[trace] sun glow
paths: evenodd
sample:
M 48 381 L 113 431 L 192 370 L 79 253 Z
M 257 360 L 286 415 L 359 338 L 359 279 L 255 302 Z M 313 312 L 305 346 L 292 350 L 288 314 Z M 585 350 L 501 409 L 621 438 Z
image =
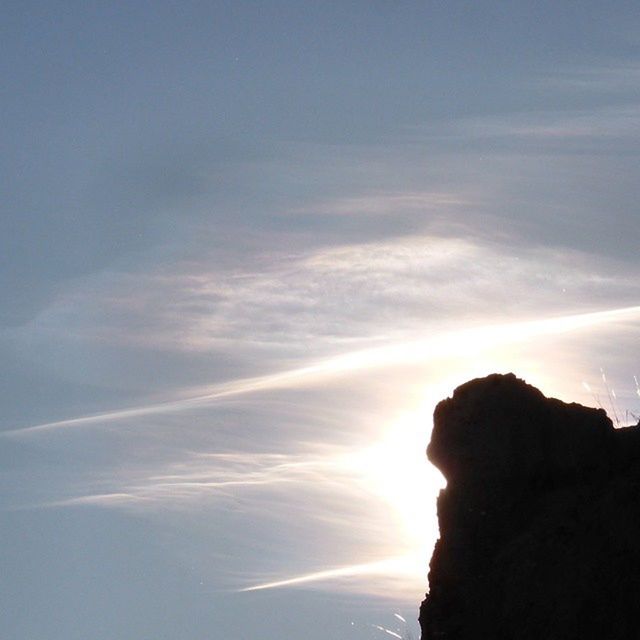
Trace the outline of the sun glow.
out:
M 379 498 L 385 507 L 390 507 L 400 523 L 399 545 L 411 553 L 429 552 L 438 534 L 437 520 L 433 508 L 432 500 L 446 483 L 442 475 L 428 462 L 425 452 L 429 439 L 433 405 L 432 401 L 426 401 L 413 412 L 404 414 L 392 424 L 383 438 L 371 446 L 355 454 L 350 463 L 353 471 L 359 475 L 360 481 Z
M 438 535 L 437 517 L 433 506 L 439 490 L 446 485 L 444 478 L 426 459 L 425 449 L 429 439 L 434 401 L 430 394 L 419 406 L 392 421 L 378 440 L 368 447 L 339 454 L 332 458 L 331 468 L 345 474 L 352 483 L 371 496 L 370 508 L 380 510 L 378 515 L 395 532 L 393 549 L 370 547 L 366 555 L 379 556 L 377 560 L 282 578 L 249 586 L 242 591 L 249 591 L 301 585 L 312 583 L 341 581 L 374 575 L 386 585 L 391 580 L 400 580 L 404 587 L 394 586 L 393 592 L 403 592 L 412 586 L 423 591 L 425 570 Z

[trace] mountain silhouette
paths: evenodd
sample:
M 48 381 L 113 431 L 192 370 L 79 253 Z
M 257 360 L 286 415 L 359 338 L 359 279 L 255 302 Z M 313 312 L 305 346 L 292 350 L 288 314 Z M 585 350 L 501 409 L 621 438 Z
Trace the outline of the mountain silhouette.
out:
M 438 498 L 439 537 L 430 565 L 428 594 L 420 609 L 422 640 L 627 640 L 640 638 L 640 426 L 615 429 L 604 411 L 550 399 L 512 374 L 493 375 L 465 383 L 436 407 L 428 457 L 447 477 L 447 485 Z

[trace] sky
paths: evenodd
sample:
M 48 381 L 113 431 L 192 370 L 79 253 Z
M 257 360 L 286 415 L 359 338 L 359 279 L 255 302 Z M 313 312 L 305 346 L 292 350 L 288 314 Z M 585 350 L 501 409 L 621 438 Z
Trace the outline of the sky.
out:
M 435 499 L 445 480 L 425 459 L 434 405 L 465 380 L 497 371 L 513 371 L 550 395 L 606 409 L 617 427 L 639 421 L 640 261 L 640 16 L 633 2 L 291 2 L 29 2 L 5 2 L 0 37 L 3 196 L 0 205 L 0 479 L 0 611 L 6 640 L 175 640 L 248 639 L 371 640 L 393 637 L 417 640 L 417 612 L 437 531 Z

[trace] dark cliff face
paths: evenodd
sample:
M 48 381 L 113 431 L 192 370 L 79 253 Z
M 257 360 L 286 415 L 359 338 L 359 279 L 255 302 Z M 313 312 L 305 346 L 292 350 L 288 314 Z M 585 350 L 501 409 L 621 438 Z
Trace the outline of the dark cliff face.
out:
M 437 499 L 440 534 L 431 562 L 429 576 L 430 591 L 421 608 L 420 619 L 423 640 L 571 640 L 640 638 L 640 430 L 636 427 L 616 431 L 604 411 L 545 398 L 540 391 L 511 375 L 494 375 L 464 384 L 437 406 L 428 457 L 447 477 L 448 484 Z

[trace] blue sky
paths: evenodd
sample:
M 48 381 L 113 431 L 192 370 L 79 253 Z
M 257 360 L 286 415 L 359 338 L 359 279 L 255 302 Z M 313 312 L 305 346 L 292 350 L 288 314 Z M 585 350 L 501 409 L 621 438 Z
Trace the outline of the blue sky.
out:
M 433 501 L 443 480 L 424 460 L 433 405 L 470 376 L 512 370 L 552 395 L 606 408 L 620 424 L 638 414 L 639 228 L 640 28 L 635 3 L 469 2 L 159 2 L 129 3 L 7 3 L 1 28 L 3 97 L 0 307 L 2 528 L 0 601 L 8 640 L 249 638 L 371 639 L 414 633 L 436 527 Z

